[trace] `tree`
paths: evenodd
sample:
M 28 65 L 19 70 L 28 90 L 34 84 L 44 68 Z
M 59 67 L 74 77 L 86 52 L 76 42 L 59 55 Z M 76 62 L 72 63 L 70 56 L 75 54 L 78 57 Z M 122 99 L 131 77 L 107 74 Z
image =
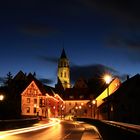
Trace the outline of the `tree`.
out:
M 7 75 L 5 83 L 6 86 L 9 86 L 11 82 L 13 77 L 11 72 L 8 72 Z

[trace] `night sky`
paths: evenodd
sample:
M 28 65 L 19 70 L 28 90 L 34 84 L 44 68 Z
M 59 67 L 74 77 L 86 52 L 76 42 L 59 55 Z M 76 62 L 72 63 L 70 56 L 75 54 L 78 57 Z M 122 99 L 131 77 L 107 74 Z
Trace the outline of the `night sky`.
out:
M 56 82 L 57 61 L 61 54 L 62 49 L 65 48 L 66 54 L 70 61 L 71 71 L 71 80 L 73 81 L 80 76 L 89 78 L 101 72 L 109 72 L 114 75 L 120 76 L 123 81 L 126 75 L 134 76 L 135 74 L 139 73 L 140 69 L 140 18 L 139 1 L 137 0 L 129 1 L 131 0 L 5 0 L 0 2 L 0 75 L 1 79 L 3 79 L 9 71 L 14 75 L 21 70 L 27 73 L 32 72 L 36 72 L 38 78 L 42 79 L 53 86 Z

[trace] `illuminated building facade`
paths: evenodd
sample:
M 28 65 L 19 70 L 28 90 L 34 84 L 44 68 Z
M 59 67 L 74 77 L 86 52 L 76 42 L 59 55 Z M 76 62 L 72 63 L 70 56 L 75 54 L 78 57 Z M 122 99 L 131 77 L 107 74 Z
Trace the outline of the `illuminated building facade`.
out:
M 95 94 L 89 87 L 89 83 L 83 78 L 81 78 L 77 79 L 73 87 L 71 86 L 70 79 L 70 70 L 69 61 L 67 57 L 66 56 L 64 49 L 63 50 L 59 60 L 58 61 L 58 71 L 57 76 L 58 80 L 56 86 L 55 84 L 55 88 L 45 85 L 39 80 L 36 78 L 36 74 L 31 74 L 30 72 L 27 76 L 27 74 L 22 72 L 23 71 L 19 71 L 15 77 L 11 78 L 9 83 L 8 86 L 3 89 L 6 96 L 3 97 L 5 97 L 3 102 L 7 102 L 6 107 L 1 107 L 1 109 L 6 108 L 5 110 L 5 114 L 4 119 L 6 115 L 12 117 L 10 118 L 21 117 L 20 115 L 30 117 L 34 116 L 49 117 L 64 117 L 70 119 L 71 116 L 84 117 L 96 117 L 97 113 L 96 114 L 97 108 L 99 108 L 104 102 L 104 98 L 106 98 L 106 89 L 103 90 L 97 93 L 102 93 L 98 96 L 94 96 Z M 120 83 L 118 79 L 114 79 L 109 86 L 110 92 L 111 95 L 118 88 Z M 96 100 L 96 104 L 92 103 L 93 100 Z M 104 118 L 100 114 L 100 118 Z M 98 115 L 100 113 L 99 109 L 98 111 Z M 94 88 L 94 84 L 90 84 L 93 86 Z M 9 114 L 11 115 L 7 115 L 7 111 Z
M 91 90 L 89 89 L 87 81 L 82 78 L 77 79 L 73 87 L 69 86 L 71 85 L 70 80 L 70 68 L 68 59 L 66 56 L 65 51 L 63 48 L 61 56 L 58 62 L 58 71 L 57 75 L 58 79 L 57 83 L 54 88 L 47 86 L 43 85 L 41 82 L 34 78 L 32 78 L 32 81 L 28 85 L 21 95 L 22 96 L 21 101 L 22 107 L 21 105 L 22 111 L 22 115 L 27 116 L 33 116 L 52 117 L 64 117 L 70 119 L 71 116 L 84 117 L 95 117 L 97 118 L 97 107 L 98 107 L 104 102 L 103 99 L 106 98 L 106 88 L 97 98 L 93 98 Z M 114 79 L 109 86 L 110 91 L 110 95 L 111 94 L 118 88 L 120 83 L 119 79 Z M 96 100 L 96 104 L 91 103 L 94 100 Z M 102 116 L 103 115 L 98 115 L 98 116 Z M 103 117 L 98 117 L 101 118 Z
M 60 108 L 64 103 L 64 102 L 59 95 L 54 93 L 51 88 L 50 90 L 49 88 L 51 87 L 46 87 L 40 82 L 36 80 L 33 80 L 26 88 L 22 93 L 21 96 L 21 115 L 24 116 L 33 116 L 50 117 L 57 117 L 61 115 Z

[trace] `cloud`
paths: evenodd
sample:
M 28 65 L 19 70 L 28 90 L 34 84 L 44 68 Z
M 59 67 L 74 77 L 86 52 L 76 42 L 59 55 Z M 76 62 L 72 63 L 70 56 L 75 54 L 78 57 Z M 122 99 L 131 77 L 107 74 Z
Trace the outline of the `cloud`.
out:
M 59 63 L 58 62 L 58 58 L 56 57 L 51 57 L 43 56 L 39 55 L 41 56 L 37 56 L 37 60 L 38 59 L 45 62 L 49 62 L 55 64 Z
M 109 46 L 118 47 L 127 48 L 128 49 L 135 50 L 137 50 L 135 51 L 140 50 L 140 42 L 139 38 L 131 37 L 124 36 L 120 34 L 121 35 L 112 35 L 108 36 L 107 43 L 108 41 Z
M 44 84 L 53 84 L 55 82 L 51 79 L 39 78 L 40 81 Z
M 4 83 L 6 79 L 5 77 L 0 77 L 0 83 Z
M 53 35 L 55 34 L 59 31 L 54 28 L 46 24 L 42 23 L 29 23 L 31 24 L 28 23 L 27 25 L 23 25 L 20 27 L 20 31 L 24 33 L 30 35 L 32 35 L 37 36 L 35 35 L 39 36 L 42 35 L 40 36 L 44 35 L 42 36 L 46 35 L 44 36 Z
M 78 79 L 82 77 L 83 78 L 87 79 L 87 80 L 94 77 L 98 78 L 102 78 L 103 75 L 107 73 L 110 74 L 115 77 L 119 77 L 120 79 L 120 80 L 124 81 L 128 74 L 123 74 L 116 70 L 110 67 L 106 66 L 102 64 L 98 64 L 84 65 L 80 66 L 75 64 L 76 63 L 71 62 L 70 70 L 70 74 L 71 78 L 70 76 L 72 83 L 73 83 Z M 56 65 L 58 62 L 58 58 L 54 57 L 52 57 L 40 56 L 39 59 L 44 61 L 46 62 L 50 62 Z
M 112 23 L 110 27 L 105 27 L 109 29 L 105 36 L 104 41 L 107 42 L 108 40 L 108 44 L 106 45 L 117 47 L 124 48 L 137 51 L 138 50 L 140 49 L 140 18 L 139 1 L 137 0 L 132 0 L 134 1 L 128 0 L 85 0 L 81 0 L 81 3 L 91 11 L 92 13 L 101 15 L 101 17 L 103 17 L 105 21 L 105 23 L 108 22 Z
M 121 19 L 121 23 L 123 21 L 131 22 L 132 23 L 139 24 L 136 22 L 140 22 L 140 18 L 139 1 L 137 0 L 132 0 L 134 1 L 128 0 L 100 0 L 101 1 L 97 0 L 81 0 L 81 3 L 82 1 L 84 5 L 89 6 L 87 7 L 94 11 L 99 12 L 102 14 L 111 16 Z
M 114 69 L 104 65 L 100 64 L 92 64 L 94 65 L 80 66 L 76 66 L 76 65 L 71 67 L 71 78 L 72 82 L 76 81 L 78 78 L 82 77 L 88 79 L 95 77 L 97 77 L 101 78 L 105 73 L 109 73 L 113 75 L 119 75 L 119 72 L 115 70 Z

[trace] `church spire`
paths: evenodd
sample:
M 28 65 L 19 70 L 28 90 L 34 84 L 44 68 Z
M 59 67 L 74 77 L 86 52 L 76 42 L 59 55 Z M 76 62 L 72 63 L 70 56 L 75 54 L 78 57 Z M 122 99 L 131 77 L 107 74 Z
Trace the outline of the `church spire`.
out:
M 70 88 L 71 84 L 70 83 L 70 72 L 69 61 L 66 55 L 64 48 L 63 48 L 60 58 L 58 62 L 58 70 L 57 75 L 59 80 L 60 80 L 64 89 L 69 88 Z M 58 86 L 60 82 L 58 81 L 57 80 L 57 84 Z
M 66 58 L 67 60 L 67 58 L 64 48 L 63 49 L 61 54 L 61 58 L 60 56 L 61 60 L 62 58 Z

